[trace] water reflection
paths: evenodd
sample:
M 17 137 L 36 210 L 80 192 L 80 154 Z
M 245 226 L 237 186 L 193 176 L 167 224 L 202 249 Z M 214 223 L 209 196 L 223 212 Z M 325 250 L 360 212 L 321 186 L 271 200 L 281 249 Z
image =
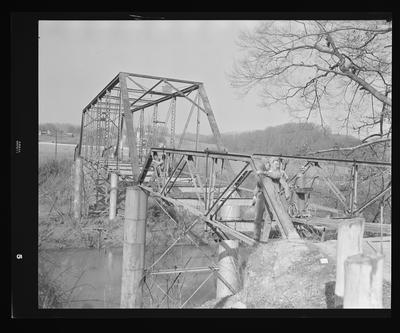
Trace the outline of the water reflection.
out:
M 51 278 L 58 281 L 63 289 L 68 293 L 68 301 L 65 306 L 71 308 L 119 308 L 120 304 L 122 261 L 122 248 L 107 248 L 105 249 L 75 249 L 45 250 L 40 252 L 39 259 L 40 267 L 44 265 L 51 271 Z M 147 286 L 144 286 L 144 297 L 145 307 L 173 307 L 184 302 L 210 273 L 206 272 L 197 274 L 181 274 L 177 279 L 177 274 L 158 276 L 153 276 L 147 280 Z M 178 246 L 159 263 L 159 269 L 164 268 L 182 267 L 186 263 L 188 267 L 198 267 L 211 265 L 209 258 L 216 260 L 213 248 L 205 247 L 200 251 L 192 246 Z M 194 307 L 214 298 L 216 284 L 213 276 L 199 290 L 187 305 L 187 307 Z M 165 291 L 170 288 L 170 296 L 166 296 L 159 287 Z

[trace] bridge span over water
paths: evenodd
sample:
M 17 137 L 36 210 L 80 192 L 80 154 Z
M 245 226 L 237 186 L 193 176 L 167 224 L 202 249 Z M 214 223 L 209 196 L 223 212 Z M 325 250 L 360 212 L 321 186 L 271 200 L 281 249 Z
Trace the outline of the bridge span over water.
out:
M 383 162 L 250 153 L 246 154 L 231 153 L 226 150 L 203 83 L 170 78 L 121 72 L 94 97 L 82 112 L 80 141 L 75 150 L 75 217 L 109 214 L 109 224 L 124 213 L 128 200 L 126 189 L 134 187 L 148 197 L 165 213 L 170 222 L 146 228 L 151 235 L 160 232 L 169 239 L 165 247 L 143 270 L 142 283 L 152 281 L 147 287 L 152 300 L 156 288 L 160 293 L 157 305 L 167 298 L 178 307 L 186 306 L 195 293 L 213 276 L 230 291 L 237 289 L 219 270 L 215 258 L 204 253 L 203 246 L 213 243 L 224 246 L 227 251 L 231 251 L 226 242 L 234 240 L 245 246 L 253 246 L 260 242 L 266 242 L 272 237 L 295 239 L 306 237 L 324 238 L 327 231 L 334 230 L 342 219 L 360 216 L 373 205 L 391 194 L 391 164 Z M 184 241 L 198 249 L 209 261 L 209 266 L 195 267 L 183 262 L 166 267 L 168 254 Z M 171 274 L 177 277 L 174 286 L 183 273 L 205 275 L 191 293 L 179 301 L 171 295 L 173 287 L 161 285 L 157 278 Z M 276 158 L 281 161 L 286 174 L 290 195 L 285 194 L 275 180 L 258 173 L 263 167 L 265 159 Z M 376 234 L 382 229 L 385 234 L 391 234 L 390 223 L 382 226 L 366 221 L 365 230 Z M 380 178 L 384 184 L 380 189 L 366 190 L 365 176 Z M 205 145 L 201 140 L 202 129 L 212 133 L 215 142 Z

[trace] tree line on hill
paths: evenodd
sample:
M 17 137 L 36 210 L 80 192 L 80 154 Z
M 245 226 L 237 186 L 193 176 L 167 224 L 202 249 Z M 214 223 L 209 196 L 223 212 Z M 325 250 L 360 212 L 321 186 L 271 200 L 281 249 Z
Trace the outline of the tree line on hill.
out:
M 327 149 L 337 147 L 351 147 L 361 144 L 360 140 L 352 136 L 335 134 L 328 128 L 322 128 L 321 126 L 311 123 L 288 123 L 281 125 L 272 127 L 268 127 L 262 130 L 249 131 L 236 133 L 225 133 L 221 135 L 223 143 L 229 152 L 234 153 L 266 153 L 288 155 L 305 155 L 316 150 Z M 199 138 L 201 142 L 208 143 L 215 143 L 214 136 L 203 136 Z M 185 136 L 189 140 L 194 140 L 195 134 L 189 133 Z
M 221 133 L 222 140 L 227 150 L 232 153 L 242 153 L 246 154 L 257 153 L 264 153 L 288 155 L 307 155 L 312 152 L 337 148 L 354 147 L 362 144 L 361 140 L 352 136 L 336 134 L 332 133 L 331 129 L 312 123 L 288 123 L 281 125 L 272 127 L 268 127 L 262 130 L 258 130 L 233 133 Z M 315 155 L 316 156 L 334 158 L 343 158 L 377 160 L 390 160 L 391 150 L 382 145 L 378 145 L 373 148 L 367 147 L 353 151 L 333 151 Z M 39 125 L 39 130 L 49 130 L 53 133 L 57 130 L 58 132 L 71 133 L 78 137 L 80 133 L 80 126 L 66 123 L 45 123 Z M 215 144 L 215 138 L 211 135 L 199 135 L 199 142 L 207 144 Z M 164 134 L 158 136 L 158 139 L 163 138 L 160 142 L 168 146 L 167 133 L 160 128 L 159 132 Z M 185 140 L 190 141 L 194 141 L 196 136 L 194 133 L 185 133 Z M 385 152 L 381 152 L 384 148 Z

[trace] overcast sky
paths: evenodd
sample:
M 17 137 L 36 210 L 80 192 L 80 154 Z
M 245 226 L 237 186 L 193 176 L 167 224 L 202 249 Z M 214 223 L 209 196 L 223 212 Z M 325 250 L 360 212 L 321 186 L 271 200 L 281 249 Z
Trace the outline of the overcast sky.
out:
M 255 93 L 240 99 L 238 93 L 229 84 L 227 73 L 231 71 L 233 62 L 240 54 L 235 42 L 241 29 L 253 29 L 259 23 L 256 21 L 39 21 L 39 122 L 63 122 L 79 124 L 82 110 L 99 91 L 119 72 L 128 72 L 161 76 L 204 82 L 208 96 L 221 132 L 244 131 L 261 129 L 290 121 L 289 115 L 279 110 L 267 110 L 259 106 L 260 100 Z

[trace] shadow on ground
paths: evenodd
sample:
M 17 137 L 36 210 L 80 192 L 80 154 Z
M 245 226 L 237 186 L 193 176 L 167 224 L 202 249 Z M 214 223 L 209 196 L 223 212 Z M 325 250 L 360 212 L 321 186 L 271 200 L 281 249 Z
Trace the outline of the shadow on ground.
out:
M 342 309 L 343 305 L 341 299 L 337 296 L 335 294 L 335 281 L 330 281 L 326 283 L 325 284 L 325 298 L 326 304 L 328 309 Z

